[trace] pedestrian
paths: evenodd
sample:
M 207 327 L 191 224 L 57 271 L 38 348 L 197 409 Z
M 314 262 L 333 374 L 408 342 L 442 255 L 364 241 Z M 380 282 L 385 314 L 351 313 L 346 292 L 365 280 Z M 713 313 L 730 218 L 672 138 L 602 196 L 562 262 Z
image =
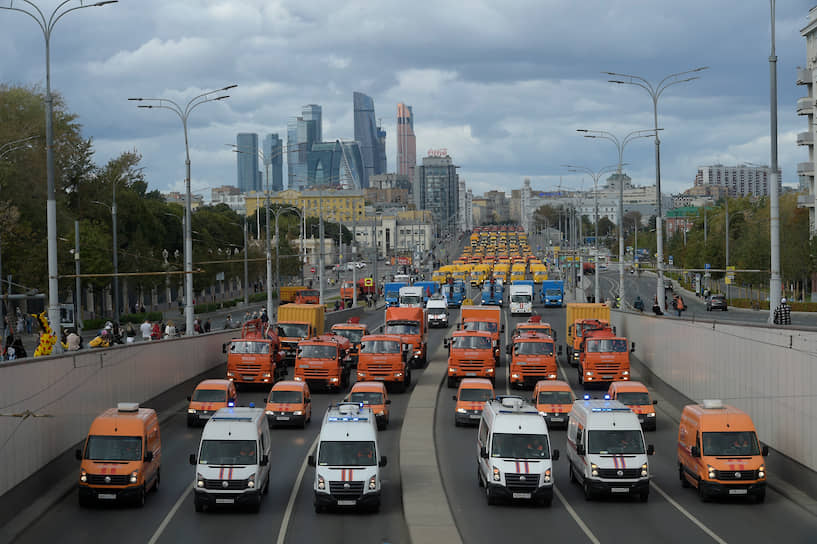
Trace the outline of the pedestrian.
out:
M 128 322 L 126 326 L 125 334 L 126 336 L 126 343 L 134 343 L 136 335 L 136 331 L 132 323 Z
M 657 295 L 654 296 L 654 301 L 652 306 L 652 310 L 655 314 L 659 316 L 664 314 L 663 313 L 660 307 Z
M 64 348 L 68 351 L 78 351 L 81 347 L 81 337 L 77 334 L 75 329 L 71 328 L 66 336 L 66 340 L 64 344 Z
M 202 334 L 204 332 L 200 321 L 198 318 L 194 320 L 194 333 L 198 334 Z
M 266 308 L 263 308 L 261 312 L 260 318 L 263 324 L 264 323 L 268 323 L 269 319 Z
M 335 304 L 334 308 L 336 312 L 337 311 L 341 309 L 341 305 L 339 300 L 337 300 L 336 299 Z
M 162 338 L 162 330 L 160 325 L 159 322 L 157 322 L 152 324 L 150 339 L 153 340 L 158 340 Z
M 146 317 L 144 321 L 140 326 L 141 337 L 143 341 L 147 341 L 151 340 L 151 334 L 152 326 L 150 322 Z
M 209 318 L 207 318 L 204 324 L 204 331 L 205 333 L 209 333 L 211 330 L 211 323 Z
M 164 331 L 164 338 L 175 338 L 177 333 L 174 322 L 172 320 L 168 320 L 167 324 Z
M 20 337 L 15 337 L 11 347 L 14 349 L 14 359 L 27 358 L 27 353 Z
M 791 325 L 791 309 L 787 302 L 787 298 L 782 298 L 780 303 L 775 309 L 773 318 L 774 324 L 785 325 Z
M 674 308 L 676 309 L 677 315 L 679 318 L 681 316 L 682 312 L 686 310 L 685 304 L 681 296 L 680 295 L 676 295 L 674 299 Z
M 226 317 L 224 329 L 230 329 L 235 328 L 235 325 L 232 320 L 231 315 L 232 314 L 228 314 Z

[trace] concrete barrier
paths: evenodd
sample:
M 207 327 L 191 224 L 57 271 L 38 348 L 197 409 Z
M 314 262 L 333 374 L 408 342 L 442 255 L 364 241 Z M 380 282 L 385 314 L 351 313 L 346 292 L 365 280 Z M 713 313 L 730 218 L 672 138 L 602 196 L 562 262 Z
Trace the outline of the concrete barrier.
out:
M 223 362 L 222 344 L 235 335 L 235 331 L 226 331 L 190 337 L 134 344 L 103 349 L 89 349 L 64 355 L 3 363 L 0 367 L 0 415 L 0 438 L 0 496 L 54 459 L 83 438 L 93 418 L 119 401 L 143 402 Z
M 811 471 L 817 470 L 817 403 L 817 330 L 741 325 L 710 321 L 693 321 L 613 311 L 612 319 L 619 332 L 635 342 L 637 356 L 652 373 L 688 398 L 698 401 L 705 399 L 720 399 L 745 411 L 753 418 L 761 441 Z

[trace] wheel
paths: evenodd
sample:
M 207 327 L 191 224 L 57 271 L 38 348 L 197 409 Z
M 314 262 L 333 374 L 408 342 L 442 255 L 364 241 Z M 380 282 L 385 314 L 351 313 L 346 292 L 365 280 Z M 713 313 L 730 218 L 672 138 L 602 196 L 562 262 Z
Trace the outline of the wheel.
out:
M 548 508 L 552 506 L 552 497 L 547 497 L 549 498 L 544 498 L 539 500 L 539 506 Z
M 461 425 L 461 424 L 457 418 L 456 419 L 456 415 L 454 419 L 455 427 L 460 427 Z
M 265 480 L 263 491 L 263 494 L 266 495 L 269 493 L 269 480 L 270 482 L 269 471 Z
M 697 480 L 698 485 L 697 489 L 699 497 L 702 502 L 708 502 L 709 498 L 703 488 L 700 478 Z
M 583 487 L 584 494 L 586 502 L 587 501 L 591 501 L 593 498 L 593 493 L 587 480 L 585 480 Z
M 478 485 L 480 488 L 484 487 L 483 481 L 482 480 L 480 470 L 478 465 L 477 468 L 477 475 Z
M 578 371 L 578 381 L 580 385 L 582 385 L 584 384 L 583 377 L 583 372 L 581 368 L 579 368 Z
M 380 501 L 377 501 L 370 506 L 369 511 L 376 514 L 380 511 Z
M 152 491 L 155 493 L 159 491 L 161 478 L 161 474 L 160 469 L 157 469 L 157 472 L 154 484 Z
M 690 484 L 686 477 L 685 477 L 683 465 L 679 463 L 679 477 L 681 482 L 681 486 L 684 488 L 689 488 Z
M 490 489 L 489 487 L 485 486 L 486 494 L 486 500 L 488 505 L 493 505 L 497 504 L 497 499 L 491 494 Z
M 324 507 L 316 503 L 315 505 L 314 503 L 314 509 L 316 514 L 319 514 L 325 512 Z
M 197 497 L 194 497 L 194 505 L 195 511 L 200 513 L 204 511 L 204 505 L 202 501 Z
M 447 380 L 447 387 L 450 388 L 455 388 L 456 386 L 456 379 L 454 378 L 448 377 Z
M 259 512 L 260 511 L 261 501 L 261 497 L 260 494 L 257 498 L 257 500 L 250 504 L 248 508 L 250 512 L 255 513 Z
M 765 500 L 765 496 L 766 492 L 765 489 L 762 489 L 756 494 L 755 499 L 756 503 L 759 504 L 763 503 Z
M 574 483 L 578 482 L 574 472 L 572 463 L 569 463 L 569 476 L 570 482 Z
M 187 420 L 187 427 L 193 427 L 194 425 L 194 419 L 190 417 L 188 417 Z
M 145 497 L 146 493 L 144 487 L 142 487 L 137 495 L 135 499 L 135 505 L 140 508 L 144 507 L 145 503 Z
M 649 496 L 649 491 L 645 491 L 640 494 L 639 497 L 640 502 L 645 503 L 643 502 L 648 502 Z
M 305 428 L 307 423 L 307 419 L 305 418 L 301 421 L 300 426 L 301 429 Z

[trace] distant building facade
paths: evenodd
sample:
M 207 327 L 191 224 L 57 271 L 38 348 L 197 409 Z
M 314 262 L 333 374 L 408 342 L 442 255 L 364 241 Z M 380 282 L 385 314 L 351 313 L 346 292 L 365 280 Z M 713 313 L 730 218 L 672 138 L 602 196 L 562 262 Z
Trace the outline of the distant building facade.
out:
M 268 166 L 270 170 L 270 187 L 272 191 L 276 192 L 284 190 L 283 181 L 283 141 L 276 132 L 265 136 L 262 145 L 265 170 Z M 266 190 L 265 186 L 262 190 Z
M 259 149 L 258 144 L 258 135 L 253 133 L 239 133 L 236 138 L 236 142 L 237 186 L 240 192 L 244 193 L 261 190 L 262 181 L 259 179 L 258 170 Z
M 288 189 L 303 190 L 309 186 L 307 161 L 307 154 L 311 149 L 313 144 L 322 140 L 322 109 L 320 105 L 311 104 L 303 107 L 301 116 L 290 119 L 287 126 L 287 143 Z
M 337 140 L 333 142 L 317 142 L 312 144 L 311 149 L 307 154 L 307 177 L 310 187 L 333 187 L 343 189 L 363 189 L 364 165 L 361 150 L 357 141 L 345 141 Z
M 414 180 L 417 159 L 416 150 L 416 139 L 414 131 L 414 120 L 412 107 L 402 103 L 397 104 L 397 174 L 408 176 L 409 180 Z
M 749 166 L 741 164 L 736 166 L 727 166 L 717 165 L 699 167 L 694 183 L 696 187 L 708 185 L 716 185 L 725 187 L 730 197 L 761 196 L 768 196 L 770 192 L 770 168 L 766 166 Z M 778 192 L 782 186 L 782 178 L 780 170 L 778 170 Z
M 354 118 L 354 139 L 359 142 L 364 166 L 364 174 L 361 188 L 369 188 L 369 176 L 385 173 L 385 132 L 378 127 L 375 115 L 374 102 L 372 98 L 360 92 L 353 92 Z
M 431 211 L 438 237 L 458 227 L 459 218 L 459 181 L 457 171 L 452 159 L 445 150 L 440 150 L 422 159 L 422 164 L 417 170 L 415 188 L 415 200 L 417 204 L 417 208 Z

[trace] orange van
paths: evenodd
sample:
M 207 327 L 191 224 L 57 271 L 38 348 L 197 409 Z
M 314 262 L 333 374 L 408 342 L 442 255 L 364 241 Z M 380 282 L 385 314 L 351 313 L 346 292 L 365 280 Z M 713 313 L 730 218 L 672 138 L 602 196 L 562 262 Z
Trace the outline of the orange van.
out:
M 464 424 L 478 424 L 482 415 L 483 404 L 494 397 L 494 392 L 492 383 L 489 379 L 467 378 L 461 381 L 457 394 L 452 397 L 456 402 L 455 407 L 454 418 L 455 426 L 460 426 Z
M 237 393 L 235 384 L 231 380 L 209 379 L 199 383 L 194 390 L 192 396 L 188 396 L 187 424 L 188 428 L 207 421 L 218 409 L 236 405 Z
M 608 394 L 612 400 L 617 400 L 628 407 L 637 415 L 643 429 L 650 431 L 656 431 L 656 413 L 654 407 L 657 403 L 657 400 L 651 400 L 647 387 L 643 384 L 639 382 L 623 381 L 613 381 L 608 390 Z
M 346 402 L 355 402 L 367 405 L 375 415 L 377 426 L 379 430 L 385 429 L 389 422 L 389 406 L 391 403 L 384 383 L 380 382 L 356 382 L 345 399 Z
M 575 396 L 568 383 L 560 380 L 541 380 L 535 384 L 531 401 L 537 408 L 540 414 L 546 421 L 549 428 L 557 426 L 564 426 L 566 429 L 568 422 L 568 415 L 572 408 L 575 400 Z
M 679 477 L 683 487 L 696 486 L 700 499 L 705 501 L 712 497 L 753 496 L 757 502 L 764 502 L 767 478 L 764 457 L 768 455 L 768 446 L 760 444 L 751 417 L 743 411 L 723 403 L 719 400 L 704 400 L 702 404 L 688 405 L 682 410 L 678 440 L 678 461 Z
M 120 402 L 117 407 L 106 410 L 92 422 L 88 435 L 81 449 L 75 451 L 76 458 L 81 461 L 78 490 L 79 506 L 88 506 L 93 500 L 112 502 L 123 500 L 131 501 L 140 507 L 144 505 L 146 492 L 151 489 L 158 490 L 160 479 L 161 445 L 158 418 L 154 410 L 140 407 L 138 403 Z
M 270 427 L 287 424 L 293 424 L 304 428 L 311 420 L 311 393 L 307 383 L 299 381 L 280 381 L 273 386 L 266 402 L 265 413 Z

